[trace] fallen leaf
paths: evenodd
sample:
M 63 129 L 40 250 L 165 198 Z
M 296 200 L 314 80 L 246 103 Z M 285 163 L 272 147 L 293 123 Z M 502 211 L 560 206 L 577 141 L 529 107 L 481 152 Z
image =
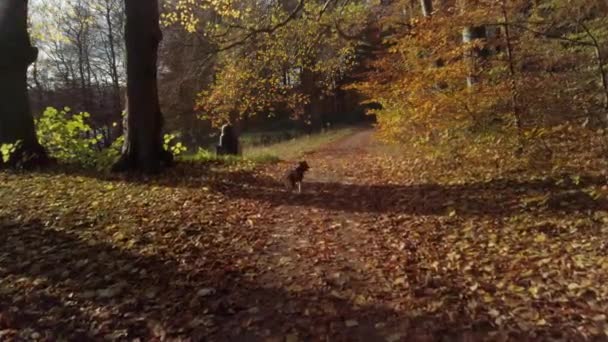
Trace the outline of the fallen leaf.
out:
M 355 320 L 346 320 L 345 323 L 346 327 L 354 327 L 359 325 L 359 323 Z
M 217 291 L 213 288 L 203 288 L 197 291 L 197 295 L 200 297 L 204 297 L 215 294 L 216 292 Z

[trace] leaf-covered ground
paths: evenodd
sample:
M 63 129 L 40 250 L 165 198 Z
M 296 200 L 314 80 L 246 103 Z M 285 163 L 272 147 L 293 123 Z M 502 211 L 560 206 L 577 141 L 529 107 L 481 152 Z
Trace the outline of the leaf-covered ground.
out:
M 371 131 L 361 131 L 304 157 L 312 167 L 301 195 L 286 192 L 279 177 L 290 164 L 264 167 L 251 171 L 208 164 L 183 163 L 162 177 L 146 179 L 54 171 L 30 174 L 0 173 L 0 340 L 84 340 L 299 341 L 345 341 L 608 340 L 608 219 L 605 180 L 592 174 L 534 178 L 514 175 L 484 180 L 423 181 L 424 165 L 416 165 L 374 143 Z

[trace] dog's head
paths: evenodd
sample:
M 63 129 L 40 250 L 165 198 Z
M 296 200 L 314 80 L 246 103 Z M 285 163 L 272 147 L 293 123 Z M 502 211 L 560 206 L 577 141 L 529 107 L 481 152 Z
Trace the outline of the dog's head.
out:
M 300 161 L 298 165 L 298 169 L 302 170 L 303 171 L 308 171 L 310 168 L 306 161 Z

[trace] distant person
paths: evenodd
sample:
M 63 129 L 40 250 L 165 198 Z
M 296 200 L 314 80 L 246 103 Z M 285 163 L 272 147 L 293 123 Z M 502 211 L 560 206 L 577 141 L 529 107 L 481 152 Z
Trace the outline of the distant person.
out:
M 217 155 L 239 155 L 239 143 L 238 138 L 235 133 L 232 124 L 226 124 L 222 126 L 219 144 L 216 149 Z

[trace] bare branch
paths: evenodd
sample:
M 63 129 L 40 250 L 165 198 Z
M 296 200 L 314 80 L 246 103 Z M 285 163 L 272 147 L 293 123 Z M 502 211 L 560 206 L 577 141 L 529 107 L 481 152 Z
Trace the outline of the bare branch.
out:
M 536 30 L 529 27 L 525 25 L 520 24 L 511 22 L 510 23 L 504 22 L 502 23 L 488 23 L 484 25 L 489 26 L 507 26 L 516 28 L 524 30 L 549 39 L 558 40 L 582 46 L 593 46 L 593 44 L 586 41 L 568 38 L 563 36 L 553 35 L 549 33 Z
M 300 0 L 297 7 L 289 14 L 287 18 L 280 22 L 274 25 L 269 27 L 258 28 L 248 27 L 241 27 L 237 25 L 230 26 L 234 28 L 240 28 L 249 32 L 243 37 L 224 46 L 219 47 L 213 52 L 217 53 L 231 49 L 242 45 L 254 37 L 259 34 L 272 34 L 277 30 L 287 25 L 291 21 L 296 18 L 298 14 L 303 8 L 305 4 L 306 0 Z

